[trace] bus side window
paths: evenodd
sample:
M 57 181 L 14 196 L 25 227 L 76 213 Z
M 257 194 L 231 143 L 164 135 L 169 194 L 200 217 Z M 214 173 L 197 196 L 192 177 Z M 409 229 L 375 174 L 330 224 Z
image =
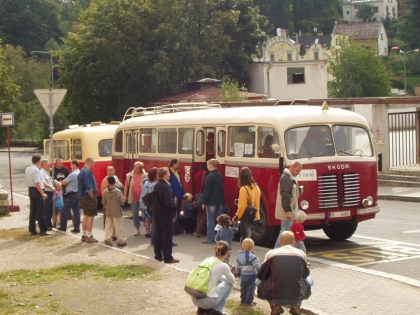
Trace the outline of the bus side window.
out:
M 112 148 L 112 144 L 113 140 L 111 139 L 107 139 L 99 141 L 98 146 L 99 157 L 106 157 L 111 156 Z
M 241 157 L 255 157 L 255 126 L 236 126 L 234 127 L 229 127 L 229 140 L 230 156 Z
M 73 142 L 72 155 L 73 159 L 81 160 L 83 159 L 82 152 L 82 144 L 80 139 L 75 139 L 77 140 L 73 140 Z
M 205 150 L 205 136 L 203 131 L 202 130 L 198 130 L 196 134 L 196 153 L 198 156 L 202 156 L 204 154 Z
M 179 138 L 178 142 L 179 144 L 178 153 L 181 154 L 192 154 L 193 150 L 193 128 L 179 128 L 178 131 Z
M 278 158 L 280 154 L 280 146 L 279 137 L 277 132 L 274 128 L 270 127 L 258 127 L 258 156 L 261 158 Z
M 119 131 L 118 131 L 115 137 L 115 152 L 123 152 L 123 131 L 121 130 Z
M 218 153 L 220 157 L 225 157 L 226 139 L 226 133 L 224 130 L 220 130 L 218 133 L 217 137 L 218 149 Z
M 127 132 L 126 135 L 126 143 L 125 141 L 126 147 L 126 153 L 131 153 L 132 151 L 132 134 L 131 132 Z
M 140 132 L 141 136 L 140 137 L 140 152 L 145 153 L 156 153 L 156 148 L 157 132 L 155 128 L 147 128 L 145 129 L 141 129 Z
M 176 128 L 159 128 L 158 131 L 158 152 L 161 153 L 176 153 L 177 141 L 177 133 Z

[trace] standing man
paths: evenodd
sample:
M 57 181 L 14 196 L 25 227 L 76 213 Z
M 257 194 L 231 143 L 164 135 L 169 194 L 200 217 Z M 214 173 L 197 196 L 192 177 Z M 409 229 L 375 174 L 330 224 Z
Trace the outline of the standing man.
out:
M 284 169 L 283 173 L 280 179 L 279 188 L 279 192 L 277 197 L 275 217 L 281 221 L 281 229 L 277 240 L 274 248 L 278 248 L 281 234 L 285 231 L 290 231 L 293 221 L 296 217 L 298 210 L 298 200 L 300 193 L 297 181 L 295 177 L 301 172 L 302 166 L 300 162 L 297 161 L 292 164 L 289 169 Z
M 174 224 L 173 235 L 177 235 L 184 232 L 179 229 L 179 218 L 182 206 L 182 199 L 185 193 L 183 187 L 182 178 L 179 170 L 180 166 L 180 159 L 172 159 L 169 165 L 170 177 L 170 181 L 173 192 L 175 196 L 175 201 L 177 205 L 176 220 Z
M 61 182 L 66 178 L 68 177 L 70 173 L 68 169 L 64 166 L 62 160 L 59 158 L 57 158 L 56 161 L 54 168 L 54 180 Z
M 270 315 L 278 315 L 284 313 L 282 305 L 290 305 L 289 314 L 296 315 L 301 315 L 300 307 L 303 300 L 307 300 L 311 294 L 311 287 L 313 283 L 309 276 L 310 272 L 306 262 L 306 256 L 304 252 L 294 247 L 295 241 L 293 233 L 289 231 L 285 231 L 280 238 L 280 247 L 266 253 L 265 260 L 258 273 L 258 277 L 261 281 L 258 287 L 258 291 L 257 296 L 268 301 L 272 310 Z
M 63 181 L 62 179 L 62 185 L 66 187 L 64 195 L 65 195 L 64 204 L 61 215 L 60 222 L 60 227 L 58 230 L 66 232 L 68 218 L 70 214 L 70 210 L 73 209 L 73 215 L 74 223 L 73 230 L 70 232 L 76 233 L 80 233 L 80 208 L 78 196 L 78 182 L 77 178 L 79 173 L 79 164 L 77 160 L 72 160 L 71 165 L 72 173 L 67 176 Z
M 93 222 L 94 218 L 97 214 L 97 198 L 98 191 L 95 179 L 91 170 L 92 170 L 94 166 L 94 162 L 93 158 L 88 157 L 85 161 L 85 165 L 77 176 L 78 180 L 78 194 L 81 206 L 83 210 L 84 214 L 82 222 L 82 229 L 83 233 L 82 238 L 82 242 L 93 243 L 98 243 L 98 240 L 93 237 L 92 232 Z
M 48 198 L 45 201 L 46 224 L 48 230 L 52 230 L 52 221 L 51 221 L 53 213 L 53 194 L 55 194 L 56 190 L 53 183 L 51 176 L 49 174 L 50 169 L 49 165 L 49 161 L 47 159 L 43 159 L 41 162 L 41 166 L 40 173 L 44 188 L 44 192 L 45 192 Z
M 45 209 L 44 202 L 48 197 L 43 190 L 43 184 L 40 173 L 41 156 L 38 154 L 34 154 L 32 157 L 32 165 L 26 168 L 25 172 L 25 176 L 26 182 L 28 189 L 30 201 L 29 229 L 30 235 L 38 235 L 36 228 L 36 222 L 37 220 L 40 232 L 39 235 L 43 236 L 46 235 L 52 235 L 47 230 L 45 214 Z
M 154 258 L 159 261 L 163 261 L 166 263 L 177 263 L 180 261 L 172 257 L 172 245 L 173 223 L 176 219 L 177 208 L 169 182 L 170 175 L 168 168 L 164 167 L 159 169 L 157 174 L 159 180 L 153 189 L 158 191 L 158 198 L 160 206 L 156 214 L 153 215 L 153 222 L 154 254 L 155 254 Z

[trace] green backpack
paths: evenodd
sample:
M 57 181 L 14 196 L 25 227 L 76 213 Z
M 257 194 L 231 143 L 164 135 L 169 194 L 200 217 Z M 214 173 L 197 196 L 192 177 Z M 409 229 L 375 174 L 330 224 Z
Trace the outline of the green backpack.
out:
M 209 262 L 210 258 L 208 258 L 205 260 L 189 274 L 184 289 L 187 293 L 198 299 L 205 298 L 212 288 L 208 289 L 208 283 L 210 279 L 211 273 L 211 269 L 218 264 L 223 262 L 218 259 L 211 263 Z

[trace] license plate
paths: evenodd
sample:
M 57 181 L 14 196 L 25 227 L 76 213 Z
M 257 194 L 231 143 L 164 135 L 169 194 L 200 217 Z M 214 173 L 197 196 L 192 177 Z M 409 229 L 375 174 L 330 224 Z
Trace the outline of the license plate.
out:
M 331 218 L 345 217 L 349 217 L 351 214 L 351 212 L 349 211 L 342 211 L 340 212 L 329 212 L 328 217 Z

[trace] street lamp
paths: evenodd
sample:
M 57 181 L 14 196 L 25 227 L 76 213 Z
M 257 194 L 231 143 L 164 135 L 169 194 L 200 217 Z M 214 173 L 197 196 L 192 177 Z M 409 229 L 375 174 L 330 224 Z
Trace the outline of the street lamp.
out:
M 406 55 L 409 53 L 415 52 L 419 52 L 419 49 L 414 49 L 416 50 L 413 50 L 405 52 L 402 50 L 401 50 L 398 52 L 404 55 L 404 95 L 406 95 Z

